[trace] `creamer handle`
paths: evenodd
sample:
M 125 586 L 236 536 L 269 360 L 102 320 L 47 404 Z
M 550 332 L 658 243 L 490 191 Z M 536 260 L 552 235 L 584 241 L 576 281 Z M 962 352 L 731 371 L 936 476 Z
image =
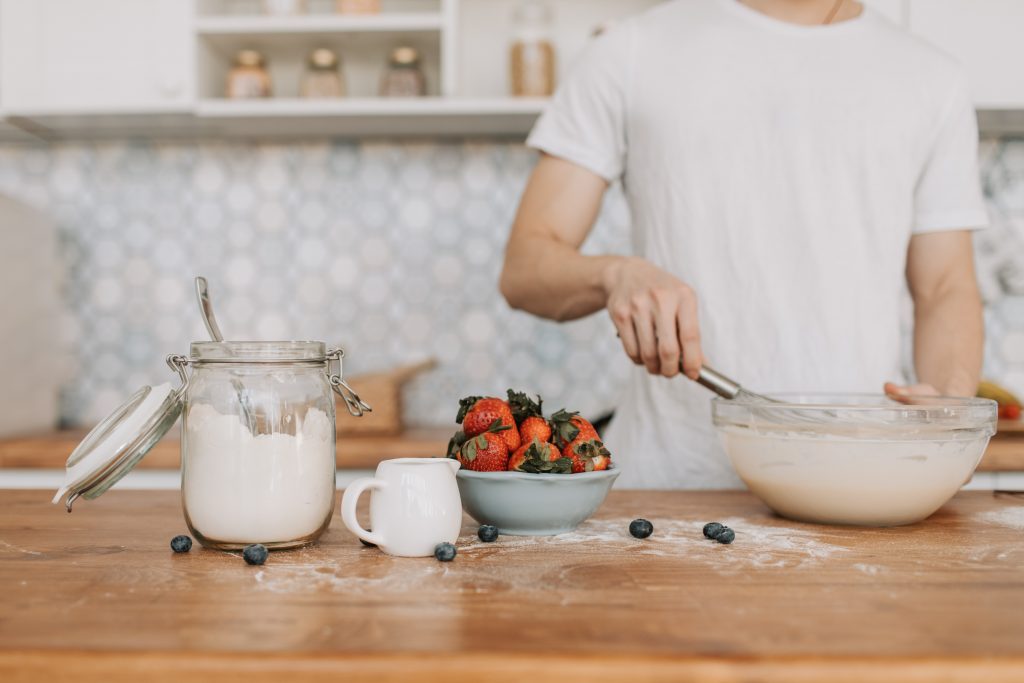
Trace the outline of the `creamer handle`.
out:
M 365 490 L 379 490 L 386 486 L 385 482 L 372 477 L 363 477 L 355 480 L 346 487 L 344 491 L 341 506 L 341 514 L 343 522 L 348 529 L 360 539 L 378 546 L 382 546 L 386 543 L 381 533 L 368 531 L 362 528 L 357 520 L 356 511 L 359 498 Z

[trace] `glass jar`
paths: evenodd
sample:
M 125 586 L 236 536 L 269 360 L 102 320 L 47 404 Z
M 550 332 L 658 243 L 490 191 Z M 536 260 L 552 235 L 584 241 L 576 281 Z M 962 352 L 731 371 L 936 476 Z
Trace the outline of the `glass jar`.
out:
M 307 70 L 303 77 L 300 89 L 300 95 L 305 98 L 332 98 L 343 97 L 345 93 L 344 83 L 339 68 L 339 60 L 337 54 L 330 49 L 318 48 L 311 53 L 308 59 Z
M 357 417 L 372 409 L 342 380 L 342 349 L 327 349 L 323 342 L 284 341 L 280 342 L 193 342 L 190 356 L 169 355 L 167 362 L 182 380 L 176 389 L 170 383 L 143 387 L 92 430 L 69 457 L 64 482 L 52 502 L 65 498 L 69 513 L 76 498 L 95 499 L 126 475 L 182 416 L 182 490 L 184 514 L 190 531 L 204 546 L 235 550 L 257 542 L 271 548 L 295 547 L 315 541 L 327 527 L 332 515 L 335 496 L 335 393 L 341 397 L 349 413 Z
M 182 495 L 186 522 L 194 537 L 207 547 L 235 549 L 259 542 L 271 549 L 304 545 L 317 539 L 330 523 L 335 499 L 335 410 L 325 345 L 320 342 L 200 342 L 191 344 L 191 374 L 183 410 L 182 431 Z
M 555 89 L 555 51 L 551 38 L 551 17 L 548 5 L 540 0 L 525 0 L 517 6 L 514 16 L 515 35 L 510 51 L 511 89 L 514 97 L 546 97 L 552 95 Z
M 380 0 L 336 0 L 335 4 L 336 8 L 336 12 L 346 14 L 375 14 L 380 12 Z
M 232 67 L 228 74 L 226 82 L 226 97 L 230 99 L 245 99 L 270 97 L 272 93 L 271 80 L 264 58 L 259 52 L 249 49 L 244 49 L 237 53 Z
M 419 97 L 426 95 L 426 81 L 421 66 L 419 53 L 415 48 L 404 46 L 393 50 L 381 84 L 380 94 L 384 97 Z
M 306 12 L 306 4 L 305 0 L 264 0 L 264 11 L 267 15 L 278 16 L 285 16 L 302 14 Z

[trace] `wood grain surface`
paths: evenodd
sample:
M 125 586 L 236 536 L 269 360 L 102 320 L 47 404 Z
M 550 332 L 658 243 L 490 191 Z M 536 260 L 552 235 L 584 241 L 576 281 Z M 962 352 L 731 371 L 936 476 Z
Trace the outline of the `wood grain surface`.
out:
M 236 554 L 200 549 L 174 556 L 167 541 L 185 529 L 176 492 L 113 491 L 66 514 L 42 491 L 0 491 L 0 681 L 14 681 L 325 681 L 712 681 L 1024 681 L 1024 494 L 962 493 L 927 522 L 894 530 L 820 527 L 779 520 L 749 494 L 737 492 L 613 492 L 596 517 L 571 534 L 550 538 L 503 537 L 495 544 L 479 543 L 468 520 L 455 562 L 392 558 L 360 545 L 336 519 L 319 546 L 273 553 L 264 567 L 248 567 Z M 702 538 L 701 525 L 708 520 L 724 521 L 736 530 L 736 543 L 726 547 Z M 655 534 L 644 542 L 627 536 L 628 521 L 643 516 L 654 522 Z

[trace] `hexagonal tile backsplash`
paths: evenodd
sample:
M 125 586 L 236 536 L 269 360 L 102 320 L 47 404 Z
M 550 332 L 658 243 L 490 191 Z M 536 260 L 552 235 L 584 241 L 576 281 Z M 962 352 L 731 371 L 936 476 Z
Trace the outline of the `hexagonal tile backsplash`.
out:
M 73 357 L 61 404 L 65 423 L 82 425 L 97 420 L 141 384 L 172 379 L 162 358 L 206 336 L 193 300 L 191 277 L 207 275 L 222 328 L 232 338 L 313 338 L 343 345 L 348 353 L 347 374 L 375 370 L 434 355 L 441 367 L 413 381 L 406 394 L 409 421 L 421 424 L 450 424 L 453 397 L 517 386 L 542 392 L 551 406 L 570 404 L 592 414 L 611 406 L 627 367 L 605 315 L 558 326 L 508 309 L 496 289 L 505 237 L 534 156 L 520 145 L 505 142 L 404 144 L 324 142 L 306 144 L 172 143 L 61 143 L 46 147 L 0 146 L 0 191 L 35 205 L 56 218 L 66 268 L 64 333 Z M 986 141 L 982 147 L 984 177 L 995 227 L 978 237 L 979 273 L 989 308 L 988 372 L 1024 393 L 1024 300 L 1009 295 L 1024 295 L 1024 141 Z M 611 192 L 586 251 L 628 251 L 628 212 L 620 192 Z

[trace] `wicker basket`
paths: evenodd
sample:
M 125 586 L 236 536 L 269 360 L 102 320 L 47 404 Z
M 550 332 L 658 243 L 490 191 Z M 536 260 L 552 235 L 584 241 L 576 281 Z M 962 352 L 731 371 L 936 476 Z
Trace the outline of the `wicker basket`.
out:
M 431 369 L 438 364 L 433 358 L 425 361 L 383 372 L 366 374 L 353 377 L 345 380 L 373 410 L 356 419 L 349 416 L 346 407 L 340 399 L 336 400 L 338 417 L 336 425 L 337 435 L 387 436 L 400 434 L 403 430 L 402 409 L 402 386 L 416 375 Z

